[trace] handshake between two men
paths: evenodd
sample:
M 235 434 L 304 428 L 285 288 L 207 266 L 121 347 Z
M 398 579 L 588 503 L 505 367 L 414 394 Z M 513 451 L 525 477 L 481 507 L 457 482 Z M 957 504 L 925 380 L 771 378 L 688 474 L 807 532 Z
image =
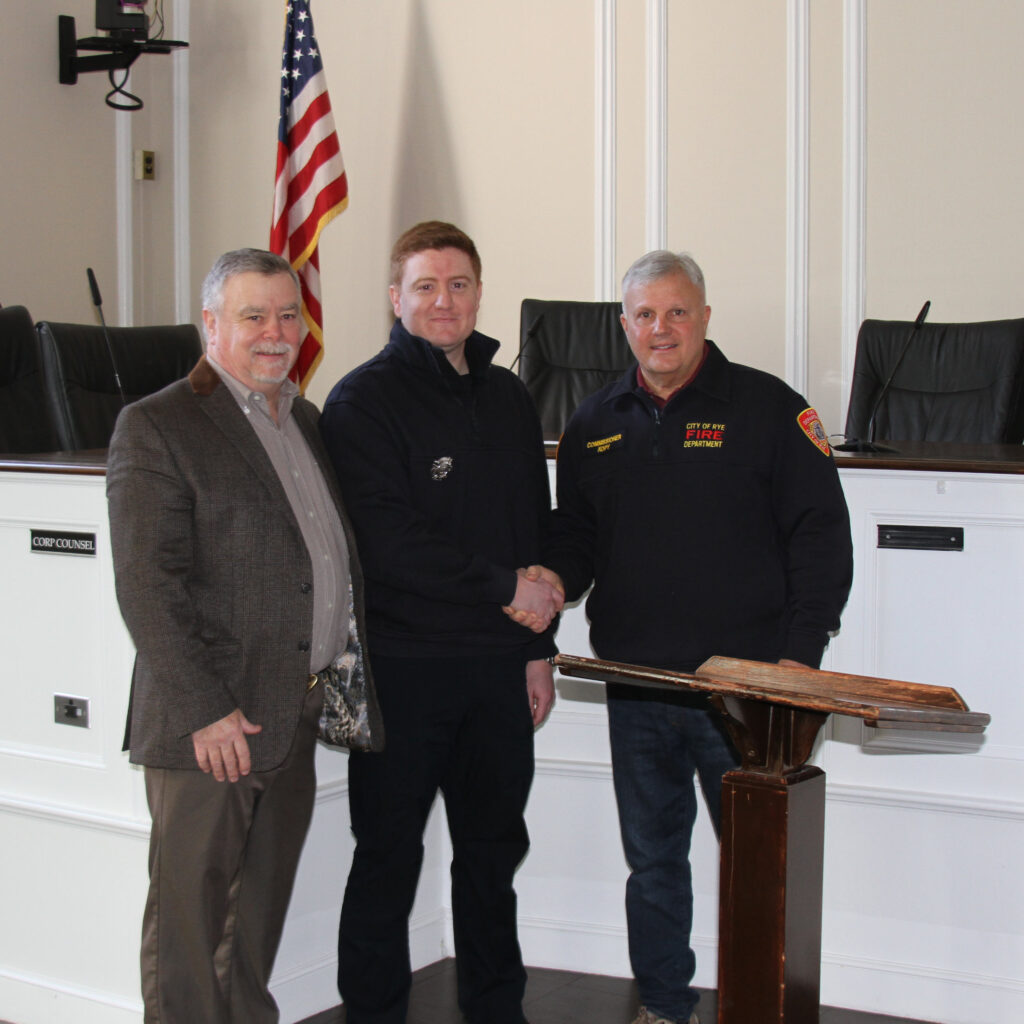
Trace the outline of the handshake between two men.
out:
M 512 605 L 503 607 L 503 611 L 516 622 L 537 633 L 544 632 L 564 605 L 565 587 L 559 575 L 544 566 L 534 565 L 517 570 L 517 585 Z

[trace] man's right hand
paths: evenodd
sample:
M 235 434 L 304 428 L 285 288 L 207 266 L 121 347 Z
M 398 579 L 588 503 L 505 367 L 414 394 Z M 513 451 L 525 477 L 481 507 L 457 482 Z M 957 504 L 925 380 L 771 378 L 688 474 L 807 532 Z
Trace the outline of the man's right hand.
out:
M 516 622 L 538 633 L 545 631 L 553 618 L 564 607 L 564 585 L 557 574 L 543 566 L 535 565 L 517 571 L 517 587 L 511 606 L 506 606 L 502 609 Z
M 217 781 L 237 782 L 240 777 L 249 774 L 251 767 L 251 759 L 246 736 L 262 732 L 262 726 L 249 722 L 240 709 L 236 709 L 222 719 L 191 733 L 198 766 L 205 773 L 212 773 Z

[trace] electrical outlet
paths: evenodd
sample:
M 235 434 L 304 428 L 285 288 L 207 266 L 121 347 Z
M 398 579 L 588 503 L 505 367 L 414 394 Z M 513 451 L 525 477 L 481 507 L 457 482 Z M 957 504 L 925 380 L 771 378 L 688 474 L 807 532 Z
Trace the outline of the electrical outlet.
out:
M 85 728 L 89 728 L 89 699 L 58 694 L 54 694 L 54 720 L 56 724 L 70 725 Z

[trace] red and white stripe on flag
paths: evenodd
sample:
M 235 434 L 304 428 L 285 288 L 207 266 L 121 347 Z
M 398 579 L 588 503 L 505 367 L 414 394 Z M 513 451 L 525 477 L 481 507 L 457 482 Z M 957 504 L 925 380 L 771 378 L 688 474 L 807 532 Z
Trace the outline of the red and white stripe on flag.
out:
M 273 215 L 269 249 L 286 257 L 299 275 L 302 292 L 303 335 L 299 356 L 291 375 L 303 389 L 322 358 L 323 334 L 318 245 L 322 229 L 349 204 L 347 180 L 321 60 L 314 34 L 309 0 L 288 0 L 281 73 L 282 84 Z

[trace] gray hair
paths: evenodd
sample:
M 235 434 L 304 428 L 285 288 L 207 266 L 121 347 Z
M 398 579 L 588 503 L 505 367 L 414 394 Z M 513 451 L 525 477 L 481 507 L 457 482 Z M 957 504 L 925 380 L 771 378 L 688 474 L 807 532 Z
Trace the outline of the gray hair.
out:
M 293 281 L 297 291 L 301 293 L 299 278 L 295 271 L 284 257 L 265 250 L 250 248 L 243 248 L 225 253 L 218 258 L 204 279 L 201 289 L 201 298 L 202 308 L 218 314 L 222 311 L 224 286 L 228 279 L 243 273 L 253 272 L 269 276 L 286 273 Z
M 670 275 L 681 274 L 700 290 L 702 305 L 706 305 L 706 291 L 704 275 L 700 267 L 692 256 L 686 252 L 676 253 L 666 250 L 654 250 L 638 258 L 627 270 L 622 280 L 623 311 L 625 312 L 624 299 L 628 290 L 636 285 L 646 285 Z

